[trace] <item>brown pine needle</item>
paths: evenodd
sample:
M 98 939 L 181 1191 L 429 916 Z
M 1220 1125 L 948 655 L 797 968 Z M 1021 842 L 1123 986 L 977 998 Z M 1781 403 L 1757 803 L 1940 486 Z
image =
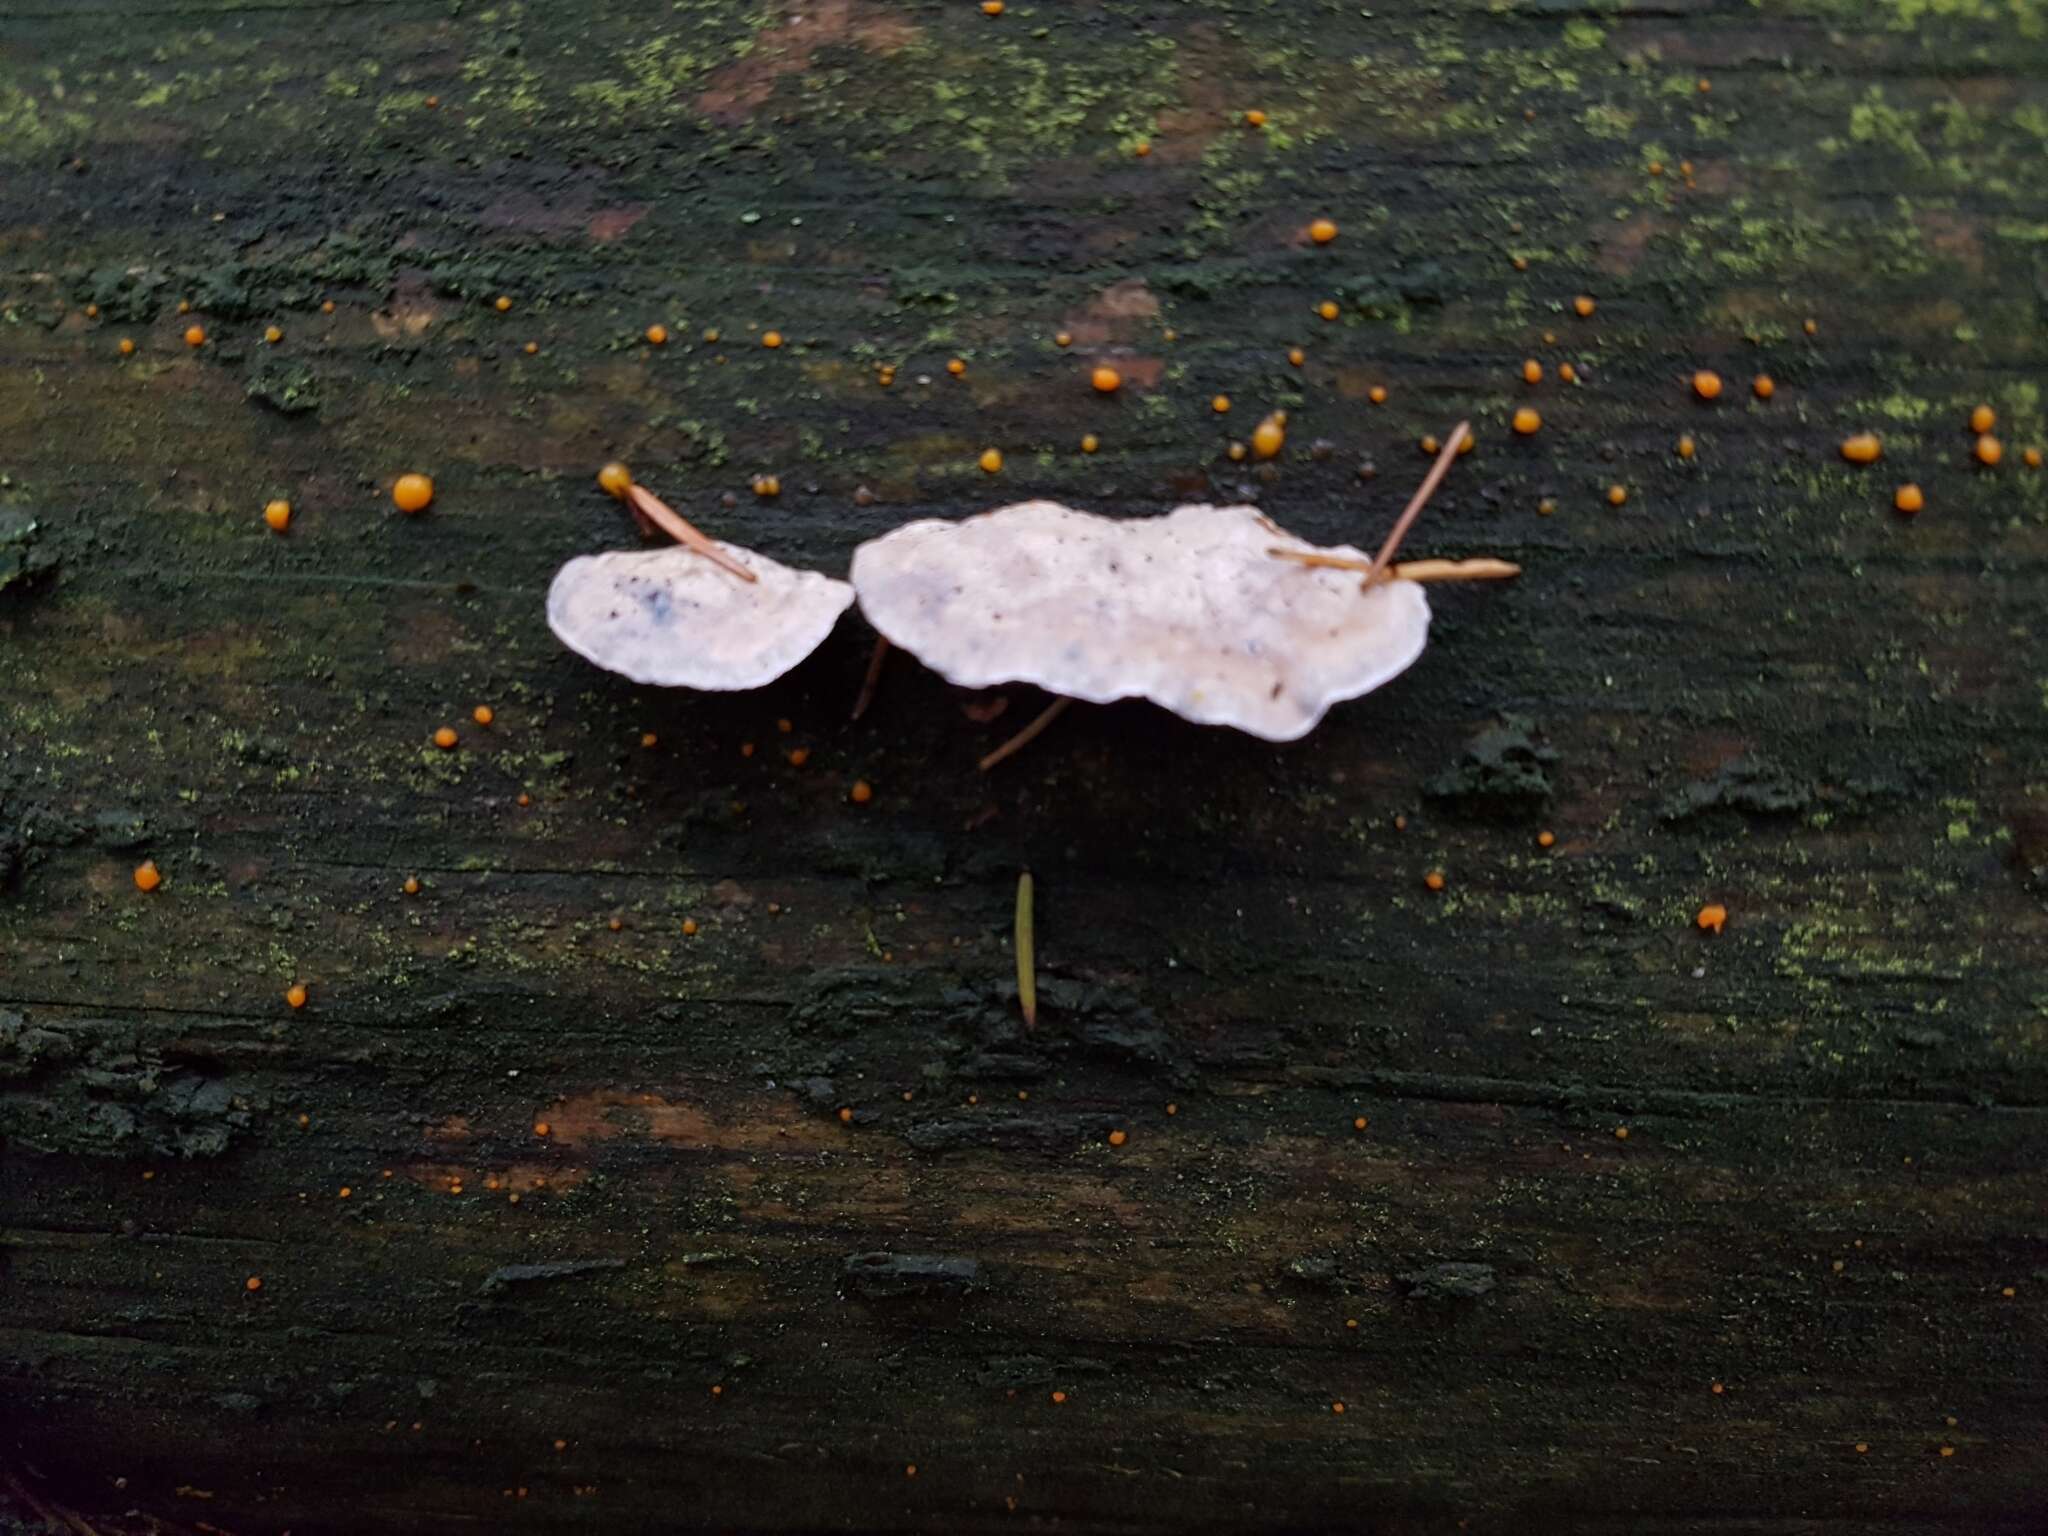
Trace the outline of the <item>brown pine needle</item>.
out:
M 635 483 L 627 491 L 631 505 L 676 540 L 739 578 L 751 583 L 758 581 L 758 577 L 645 488 Z
M 872 656 L 850 717 L 857 722 L 870 706 L 877 691 L 885 662 L 891 648 L 891 643 L 886 637 L 878 635 Z
M 1452 429 L 1431 469 L 1403 512 L 1374 560 L 1365 582 L 1368 587 L 1383 575 L 1405 535 L 1441 482 L 1469 434 L 1469 424 L 1461 421 Z
M 980 771 L 986 772 L 1026 746 L 1055 721 L 1073 701 L 1065 697 L 1057 699 L 1014 736 L 980 760 Z
M 1390 572 L 1392 578 L 1423 583 L 1504 580 L 1520 576 L 1522 568 L 1518 564 L 1497 558 L 1474 558 L 1463 560 L 1430 559 L 1400 563 L 1393 566 Z
M 1461 560 L 1430 559 L 1399 563 L 1389 569 L 1389 578 L 1426 583 L 1509 579 L 1521 574 L 1521 567 L 1513 562 L 1489 557 Z M 1271 547 L 1268 552 L 1270 556 L 1292 560 L 1309 567 L 1368 572 L 1374 567 L 1370 561 L 1348 557 L 1330 555 L 1317 551 Z
M 1026 1029 L 1035 1027 L 1037 1008 L 1035 976 L 1034 905 L 1034 882 L 1030 873 L 1026 871 L 1019 875 L 1015 912 L 1015 946 L 1020 1006 Z

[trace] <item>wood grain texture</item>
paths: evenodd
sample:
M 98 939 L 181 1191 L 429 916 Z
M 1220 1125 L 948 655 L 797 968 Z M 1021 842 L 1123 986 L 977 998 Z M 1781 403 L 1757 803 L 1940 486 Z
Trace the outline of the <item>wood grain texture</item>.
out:
M 2048 22 L 2029 0 L 1701 0 L 1665 5 L 1024 2 L 894 0 L 24 4 L 0 17 L 0 1512 L 118 1531 L 750 1530 L 2017 1532 L 2041 1527 L 2048 1411 L 2048 656 L 2039 639 L 2048 544 L 2042 321 L 2048 317 Z M 854 618 L 789 679 L 731 699 L 638 689 L 565 653 L 541 618 L 555 567 L 638 536 L 592 476 L 618 457 L 707 532 L 830 573 L 888 527 L 1040 495 L 1123 516 L 1249 498 L 1304 538 L 1373 547 L 1428 464 L 1418 440 L 1469 416 L 1479 435 L 1402 554 L 1516 560 L 1518 582 L 1434 592 L 1433 646 L 1409 674 L 1283 749 L 1127 706 L 1076 710 L 990 775 L 973 766 L 1044 704 L 1030 690 L 967 699 L 898 655 L 864 719 L 848 723 L 872 638 Z M 1018 872 L 1034 872 L 1039 1021 L 1021 1027 L 1010 938 Z M 1291 413 L 1279 461 L 1233 464 L 1225 447 L 1272 408 Z M 435 477 L 433 508 L 401 518 L 387 491 L 404 470 Z M 2004 462 L 1974 465 L 1967 416 L 1995 405 Z M 1867 429 L 1885 458 L 1859 470 L 1836 447 Z

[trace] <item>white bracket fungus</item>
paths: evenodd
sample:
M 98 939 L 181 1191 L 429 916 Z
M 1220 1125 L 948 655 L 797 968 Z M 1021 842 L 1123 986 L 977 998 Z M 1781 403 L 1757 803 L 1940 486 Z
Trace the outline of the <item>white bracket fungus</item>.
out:
M 1307 735 L 1333 703 L 1371 692 L 1414 663 L 1426 644 L 1430 607 L 1419 583 L 1392 579 L 1362 588 L 1355 573 L 1271 557 L 1274 550 L 1368 563 L 1362 552 L 1348 547 L 1324 550 L 1289 535 L 1251 506 L 1186 505 L 1160 517 L 1121 522 L 1041 500 L 998 509 L 960 522 L 923 519 L 858 547 L 850 571 L 863 613 L 881 634 L 957 685 L 976 689 L 1023 682 L 1090 703 L 1142 697 L 1198 723 L 1227 725 L 1276 742 Z
M 763 686 L 794 668 L 820 645 L 855 598 L 851 585 L 812 571 L 792 568 L 742 547 L 706 538 L 642 488 L 626 483 L 617 492 L 636 510 L 683 541 L 680 546 L 642 552 L 618 551 L 572 559 L 555 575 L 547 596 L 548 624 L 564 644 L 597 665 L 641 683 L 731 692 Z

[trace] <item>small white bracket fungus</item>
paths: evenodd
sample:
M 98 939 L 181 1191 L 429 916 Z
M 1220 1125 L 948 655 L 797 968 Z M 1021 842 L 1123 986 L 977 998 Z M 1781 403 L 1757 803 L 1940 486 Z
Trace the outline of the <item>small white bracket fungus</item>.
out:
M 1281 551 L 1332 556 L 1363 565 L 1368 558 L 1348 545 L 1323 550 L 1287 534 L 1251 506 L 1184 505 L 1161 517 L 1120 521 L 1039 500 L 1001 508 L 960 522 L 923 519 L 858 547 L 850 573 L 863 613 L 879 632 L 957 685 L 977 689 L 1022 682 L 1089 703 L 1143 697 L 1197 723 L 1227 725 L 1274 742 L 1306 736 L 1332 704 L 1371 692 L 1413 664 L 1425 647 L 1430 607 L 1420 584 L 1396 579 L 1361 586 L 1356 575 L 1271 556 Z
M 811 571 L 792 568 L 737 546 L 714 540 L 718 550 L 755 577 L 742 581 L 701 553 L 679 546 L 644 552 L 612 552 L 572 559 L 556 575 L 548 591 L 547 618 L 562 643 L 597 665 L 644 684 L 733 692 L 763 686 L 797 666 L 821 644 L 855 598 L 850 584 Z

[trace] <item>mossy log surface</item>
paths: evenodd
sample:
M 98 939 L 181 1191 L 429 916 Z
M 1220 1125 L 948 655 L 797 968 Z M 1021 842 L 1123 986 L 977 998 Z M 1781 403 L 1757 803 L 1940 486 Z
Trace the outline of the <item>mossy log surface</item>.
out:
M 0 16 L 0 1502 L 17 1522 L 137 1531 L 753 1530 L 2029 1531 L 2048 1521 L 2048 479 L 2023 453 L 2048 444 L 2048 14 L 2036 0 L 1374 0 L 1015 0 L 995 19 L 964 0 L 400 1 L 12 0 Z M 1519 560 L 1519 583 L 1437 593 L 1434 643 L 1414 670 L 1289 748 L 1186 725 L 1140 704 L 1077 711 L 991 775 L 974 763 L 1044 702 L 1027 690 L 970 699 L 904 661 L 852 724 L 870 636 L 855 617 L 783 684 L 738 698 L 639 690 L 555 644 L 540 599 L 559 562 L 638 538 L 592 473 L 614 456 L 719 535 L 839 573 L 855 544 L 905 520 L 1044 495 L 1124 516 L 1243 498 L 1318 541 L 1375 542 L 1427 464 L 1417 440 L 1469 417 L 1478 434 L 1408 551 Z M 1038 1026 L 1019 1022 L 1012 913 L 1019 871 L 1035 874 Z M 1291 441 L 1270 466 L 1224 452 L 1279 407 Z M 432 509 L 402 518 L 388 489 L 408 469 L 434 476 Z M 1976 464 L 1968 415 L 1993 405 L 2004 462 Z M 1858 468 L 1837 447 L 1869 429 L 1885 457 Z

